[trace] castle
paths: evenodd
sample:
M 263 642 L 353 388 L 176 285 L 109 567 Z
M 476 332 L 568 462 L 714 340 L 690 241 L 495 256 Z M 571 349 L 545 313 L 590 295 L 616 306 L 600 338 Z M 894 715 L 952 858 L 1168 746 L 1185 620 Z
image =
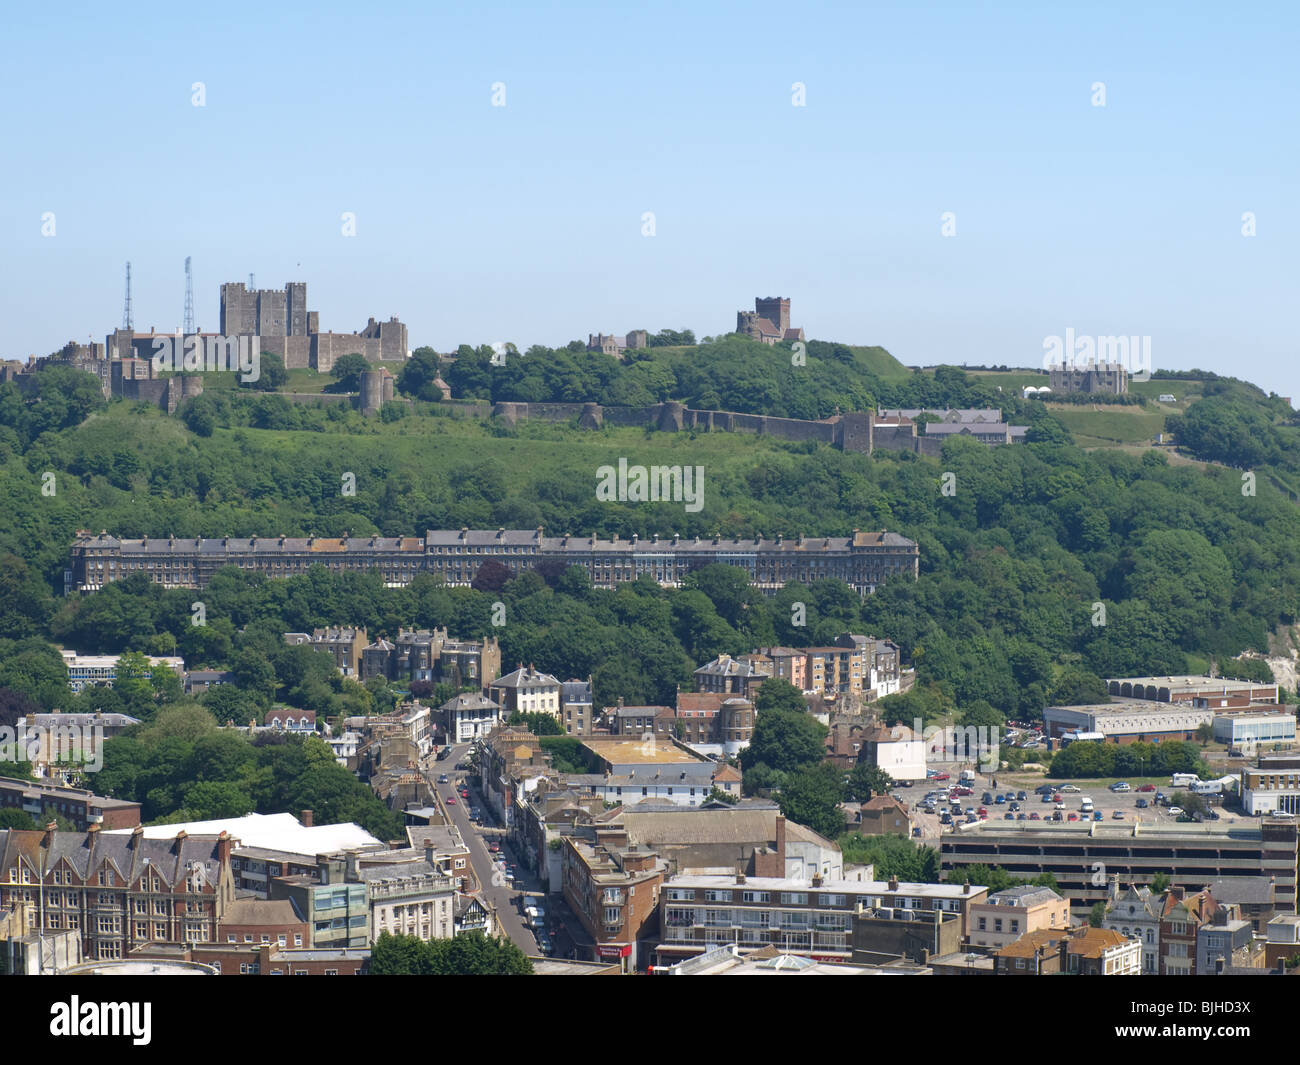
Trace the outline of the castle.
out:
M 774 345 L 780 342 L 806 341 L 803 328 L 791 328 L 790 323 L 790 299 L 778 297 L 759 298 L 755 297 L 755 312 L 738 311 L 736 332 L 769 345 Z
M 193 333 L 205 342 L 222 338 L 257 338 L 259 351 L 279 355 L 287 369 L 309 368 L 328 373 L 340 357 L 355 352 L 377 366 L 363 376 L 359 407 L 370 414 L 393 399 L 393 377 L 381 364 L 404 361 L 408 352 L 407 326 L 394 317 L 383 323 L 371 318 L 360 333 L 320 332 L 318 312 L 307 310 L 306 283 L 289 281 L 283 289 L 249 289 L 242 283 L 224 283 L 220 290 L 220 329 L 219 333 Z M 105 396 L 150 402 L 173 414 L 183 401 L 203 393 L 201 373 L 160 377 L 153 360 L 161 339 L 179 340 L 179 335 L 118 328 L 107 335 L 104 344 L 68 342 L 59 352 L 42 361 L 46 365 L 65 366 L 97 375 Z M 20 381 L 27 368 L 6 367 L 5 379 Z

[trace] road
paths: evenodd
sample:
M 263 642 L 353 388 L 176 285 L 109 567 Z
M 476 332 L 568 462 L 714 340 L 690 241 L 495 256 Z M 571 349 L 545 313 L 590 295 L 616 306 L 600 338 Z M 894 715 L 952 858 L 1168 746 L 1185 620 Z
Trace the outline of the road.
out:
M 516 883 L 513 887 L 504 881 L 488 849 L 487 843 L 469 817 L 469 803 L 479 809 L 484 825 L 495 824 L 493 811 L 472 792 L 468 803 L 460 797 L 458 790 L 467 775 L 452 768 L 468 754 L 469 745 L 454 747 L 447 758 L 432 765 L 429 774 L 441 806 L 451 822 L 458 828 L 469 850 L 470 864 L 485 901 L 495 910 L 498 933 L 503 934 L 528 955 L 537 956 L 540 952 L 534 935 L 527 927 L 520 912 L 519 899 L 523 891 L 539 892 L 541 888 L 514 857 L 506 854 L 506 860 L 515 862 Z M 444 773 L 449 777 L 448 783 L 437 783 L 438 777 Z M 449 804 L 447 799 L 455 797 L 455 804 Z

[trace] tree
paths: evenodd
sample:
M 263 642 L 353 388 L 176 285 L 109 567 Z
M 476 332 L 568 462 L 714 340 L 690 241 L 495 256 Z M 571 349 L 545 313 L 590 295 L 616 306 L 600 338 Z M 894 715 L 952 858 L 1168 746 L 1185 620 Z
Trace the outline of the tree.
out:
M 782 788 L 778 800 L 782 815 L 830 839 L 836 838 L 844 829 L 844 817 L 840 805 L 844 791 L 841 771 L 832 763 L 825 763 L 791 774 Z
M 288 373 L 281 357 L 273 353 L 264 351 L 260 353 L 259 375 L 256 381 L 241 382 L 241 387 L 247 387 L 258 391 L 269 392 L 278 390 L 288 382 Z
M 1107 910 L 1107 903 L 1103 900 L 1098 900 L 1092 907 L 1089 913 L 1089 925 L 1094 928 L 1100 928 L 1106 916 Z
M 564 736 L 566 731 L 555 716 L 546 712 L 527 713 L 516 711 L 509 716 L 508 724 L 512 726 L 523 726 L 537 736 Z
M 0 809 L 0 830 L 13 829 L 36 830 L 40 828 L 33 817 L 21 810 L 13 808 Z
M 1201 743 L 1203 747 L 1207 746 L 1213 739 L 1213 723 L 1203 722 L 1197 726 L 1195 733 L 1197 739 Z
M 372 948 L 370 975 L 530 975 L 534 972 L 531 960 L 515 945 L 503 937 L 489 937 L 480 932 L 469 932 L 447 939 L 425 942 L 414 936 L 383 932 Z
M 750 743 L 741 756 L 746 771 L 758 764 L 764 764 L 776 770 L 793 771 L 818 764 L 825 758 L 827 729 L 805 711 L 796 713 L 780 710 L 771 710 L 757 715 Z
M 422 347 L 415 350 L 404 366 L 397 379 L 396 385 L 399 392 L 420 400 L 432 402 L 440 401 L 444 395 L 435 382 L 439 377 L 439 358 L 432 348 Z M 463 387 L 457 390 L 457 395 L 477 395 L 477 392 L 466 392 Z M 490 365 L 486 369 L 486 378 L 490 381 Z M 459 368 L 463 360 L 458 359 L 455 367 Z M 472 359 L 477 369 L 480 360 Z M 456 382 L 453 374 L 453 387 Z
M 1167 873 L 1160 872 L 1155 874 L 1152 878 L 1150 886 L 1152 893 L 1160 896 L 1170 888 L 1171 880 Z
M 348 353 L 336 360 L 330 371 L 331 375 L 335 380 L 336 384 L 329 387 L 331 391 L 344 392 L 355 392 L 360 390 L 360 379 L 362 374 L 370 370 L 370 363 L 360 353 Z
M 846 788 L 846 796 L 849 801 L 867 802 L 875 795 L 882 795 L 894 786 L 894 781 L 879 767 L 860 761 L 849 773 Z
M 761 717 L 764 712 L 773 711 L 783 711 L 801 714 L 807 714 L 807 704 L 798 688 L 782 678 L 774 678 L 764 681 L 759 688 L 754 700 L 756 714 Z

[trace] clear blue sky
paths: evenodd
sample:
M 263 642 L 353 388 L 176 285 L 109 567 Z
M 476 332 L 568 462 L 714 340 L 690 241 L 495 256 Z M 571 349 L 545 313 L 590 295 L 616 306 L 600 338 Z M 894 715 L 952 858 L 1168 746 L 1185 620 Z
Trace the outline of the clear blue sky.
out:
M 176 329 L 183 315 L 183 258 L 193 255 L 198 326 L 217 328 L 219 283 L 255 275 L 263 288 L 302 279 L 323 328 L 348 332 L 395 313 L 410 325 L 411 346 L 494 342 L 561 344 L 591 332 L 690 327 L 700 336 L 728 331 L 756 295 L 786 295 L 809 337 L 883 345 L 905 362 L 1042 364 L 1044 337 L 1060 333 L 1150 335 L 1155 367 L 1206 367 L 1300 399 L 1296 250 L 1299 15 L 1295 4 L 770 4 L 528 5 L 501 2 L 468 6 L 252 4 L 23 5 L 10 11 L 0 75 L 6 122 L 0 182 L 0 355 L 46 354 L 69 339 L 101 338 L 121 320 L 124 261 L 133 261 L 136 328 Z M 955 212 L 957 236 L 941 237 L 941 215 Z M 506 83 L 506 107 L 491 106 L 492 83 Z M 805 83 L 807 106 L 791 107 L 792 83 Z M 340 235 L 344 211 L 356 213 L 356 237 Z M 1256 214 L 1258 236 L 1240 235 L 1245 211 Z M 55 212 L 56 236 L 41 237 L 41 215 Z M 206 84 L 206 107 L 191 106 L 193 82 Z M 644 211 L 655 212 L 657 235 L 640 235 Z M 1095 81 L 1106 83 L 1106 107 L 1090 104 Z

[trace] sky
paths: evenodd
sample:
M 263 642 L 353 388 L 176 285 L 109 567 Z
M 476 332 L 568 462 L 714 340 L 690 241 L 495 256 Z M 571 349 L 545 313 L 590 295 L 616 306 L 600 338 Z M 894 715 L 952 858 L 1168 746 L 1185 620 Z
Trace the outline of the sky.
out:
M 905 363 L 1042 366 L 1047 337 L 1149 336 L 1153 369 L 1209 368 L 1300 400 L 1297 285 L 1300 4 L 981 3 L 731 4 L 695 0 L 681 4 L 421 4 L 23 5 L 9 12 L 0 81 L 5 121 L 0 178 L 0 357 L 46 355 L 70 339 L 99 341 L 122 321 L 125 261 L 132 262 L 135 329 L 177 330 L 183 320 L 185 256 L 193 257 L 196 325 L 217 330 L 220 283 L 256 277 L 259 288 L 303 280 L 322 329 L 348 333 L 396 314 L 409 326 L 410 346 L 498 343 L 561 345 L 594 332 L 692 328 L 699 337 L 729 332 L 756 296 L 785 296 L 809 338 L 883 346 Z

